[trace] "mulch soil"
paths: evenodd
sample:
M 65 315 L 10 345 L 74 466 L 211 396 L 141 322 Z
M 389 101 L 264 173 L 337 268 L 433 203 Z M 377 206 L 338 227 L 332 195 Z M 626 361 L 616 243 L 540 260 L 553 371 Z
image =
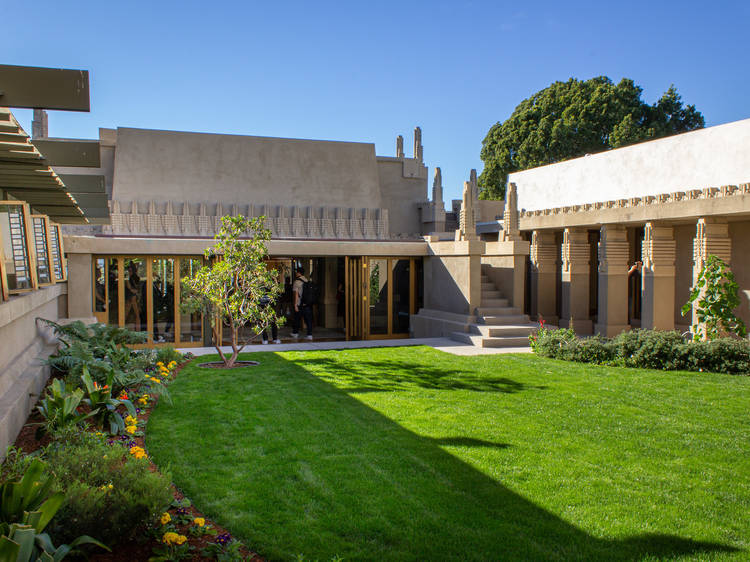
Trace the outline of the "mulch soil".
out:
M 88 559 L 94 562 L 125 562 L 146 561 L 153 555 L 152 550 L 160 544 L 157 539 L 151 538 L 143 528 L 140 540 L 130 540 L 108 545 L 113 552 L 93 552 Z M 210 543 L 215 541 L 215 537 L 230 532 L 208 518 L 192 505 L 188 509 L 191 519 L 203 516 L 206 525 L 216 530 L 217 535 L 206 535 L 195 537 L 189 534 L 189 525 L 176 525 L 177 532 L 186 536 L 190 545 L 194 547 L 191 557 L 184 559 L 192 561 L 206 561 L 215 559 L 201 556 L 199 552 Z M 15 446 L 27 454 L 31 453 L 48 445 L 52 439 L 45 435 L 41 440 L 37 440 L 35 435 L 38 424 L 44 420 L 34 409 L 15 441 Z M 157 398 L 152 396 L 152 400 L 147 408 L 142 408 L 138 416 L 139 420 L 147 423 L 151 413 L 157 402 Z M 246 560 L 254 562 L 264 562 L 263 558 L 243 546 L 241 551 Z M 175 500 L 183 500 L 186 496 L 172 483 L 172 492 Z M 189 361 L 186 361 L 175 368 L 171 378 L 174 379 Z M 145 440 L 143 436 L 133 438 L 137 445 L 146 449 Z M 173 523 L 176 519 L 176 508 L 170 508 L 166 511 L 171 514 Z M 151 471 L 158 472 L 158 468 L 149 458 Z M 43 390 L 40 396 L 45 395 Z

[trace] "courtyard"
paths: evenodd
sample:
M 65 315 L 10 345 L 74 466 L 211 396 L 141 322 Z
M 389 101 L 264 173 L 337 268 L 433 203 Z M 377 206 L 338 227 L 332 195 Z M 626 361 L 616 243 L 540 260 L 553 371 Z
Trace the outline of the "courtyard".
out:
M 746 515 L 750 500 L 748 481 L 750 430 L 746 414 L 749 377 L 593 366 L 546 359 L 528 353 L 460 357 L 420 346 L 415 347 L 252 353 L 259 366 L 229 370 L 200 368 L 194 359 L 170 386 L 173 405 L 160 401 L 149 421 L 146 445 L 156 465 L 170 470 L 175 484 L 208 516 L 267 559 L 303 559 L 474 560 L 737 560 L 746 558 L 750 525 Z

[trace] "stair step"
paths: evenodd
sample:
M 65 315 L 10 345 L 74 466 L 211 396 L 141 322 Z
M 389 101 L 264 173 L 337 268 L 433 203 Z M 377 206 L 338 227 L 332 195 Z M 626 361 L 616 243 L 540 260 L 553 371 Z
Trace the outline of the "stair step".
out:
M 505 306 L 481 306 L 477 308 L 477 314 L 480 316 L 495 316 L 514 315 L 518 315 L 522 314 L 521 310 L 517 308 Z
M 481 293 L 482 299 L 499 299 L 503 298 L 501 292 L 497 290 L 483 290 Z
M 491 282 L 486 282 L 482 281 L 481 286 L 482 291 L 489 290 L 496 290 L 496 286 Z
M 481 324 L 488 326 L 513 325 L 524 324 L 529 322 L 528 316 L 524 314 L 514 314 L 510 315 L 503 315 L 499 316 L 489 315 L 483 316 Z
M 477 332 L 485 337 L 526 337 L 536 332 L 537 330 L 537 326 L 530 323 L 528 324 L 512 324 L 496 326 L 476 324 L 472 325 L 472 333 Z
M 506 337 L 485 337 L 481 335 L 475 335 L 463 332 L 454 332 L 450 334 L 451 339 L 464 343 L 478 347 L 489 348 L 501 348 L 505 347 L 524 348 L 529 348 L 528 336 Z
M 482 309 L 496 308 L 500 308 L 504 309 L 507 308 L 510 310 L 515 310 L 508 306 L 508 300 L 501 298 L 489 298 L 485 299 L 483 294 L 482 301 Z
M 482 338 L 481 343 L 481 347 L 488 348 L 517 347 L 529 347 L 529 343 L 528 336 L 521 336 L 517 337 L 498 337 Z

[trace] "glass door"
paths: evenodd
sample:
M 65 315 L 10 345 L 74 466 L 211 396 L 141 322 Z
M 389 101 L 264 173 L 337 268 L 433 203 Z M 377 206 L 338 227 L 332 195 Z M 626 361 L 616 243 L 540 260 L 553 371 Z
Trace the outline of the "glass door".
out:
M 360 340 L 365 338 L 365 328 L 364 321 L 367 296 L 363 288 L 365 284 L 366 262 L 364 258 L 360 257 L 345 257 L 345 278 L 344 283 L 345 291 L 344 295 L 345 301 L 345 328 L 347 340 Z

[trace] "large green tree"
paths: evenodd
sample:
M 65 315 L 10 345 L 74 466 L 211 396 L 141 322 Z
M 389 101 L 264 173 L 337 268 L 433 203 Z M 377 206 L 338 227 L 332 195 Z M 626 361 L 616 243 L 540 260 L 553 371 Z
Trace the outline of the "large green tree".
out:
M 511 172 L 531 168 L 652 139 L 704 127 L 704 118 L 694 105 L 684 106 L 674 86 L 670 87 L 655 104 L 649 105 L 641 99 L 642 89 L 630 79 L 623 78 L 616 86 L 608 77 L 601 76 L 584 81 L 572 78 L 566 82 L 556 82 L 521 102 L 506 121 L 492 125 L 483 142 L 481 153 L 485 168 L 479 178 L 480 197 L 484 199 L 500 199 L 504 198 L 507 175 Z

